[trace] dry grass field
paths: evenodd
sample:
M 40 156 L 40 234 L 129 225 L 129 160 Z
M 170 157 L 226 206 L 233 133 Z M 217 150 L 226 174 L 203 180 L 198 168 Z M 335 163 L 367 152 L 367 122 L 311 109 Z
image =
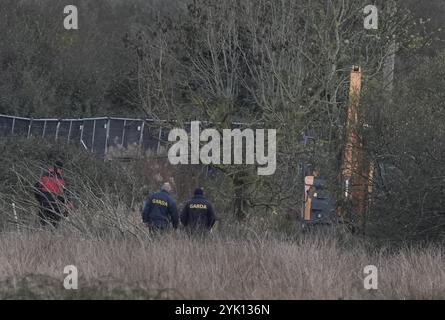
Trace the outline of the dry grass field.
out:
M 16 221 L 10 206 L 11 198 L 3 198 L 3 228 L 0 234 L 0 299 L 332 299 L 445 299 L 445 248 L 438 243 L 410 246 L 403 241 L 396 244 L 382 238 L 376 244 L 371 237 L 364 238 L 352 234 L 340 226 L 324 228 L 320 226 L 304 232 L 298 229 L 295 217 L 254 215 L 243 223 L 236 223 L 230 213 L 218 212 L 219 221 L 212 233 L 204 237 L 190 237 L 182 230 L 152 236 L 141 224 L 140 213 L 128 207 L 121 197 L 94 187 L 93 181 L 78 179 L 77 192 L 72 194 L 76 206 L 57 230 L 42 229 L 38 226 L 36 205 L 25 187 L 18 187 L 14 199 L 18 216 Z M 76 265 L 79 275 L 78 290 L 66 290 L 62 284 L 66 276 L 63 272 L 66 265 Z M 378 270 L 378 290 L 364 289 L 364 267 L 374 265 Z M 33 178 L 23 178 L 19 186 L 29 185 L 38 178 L 29 174 Z
M 63 229 L 56 232 L 40 231 L 4 233 L 0 235 L 0 298 L 85 299 L 129 298 L 134 299 L 391 299 L 445 299 L 445 262 L 442 248 L 432 246 L 418 249 L 409 248 L 392 251 L 385 249 L 371 250 L 360 244 L 350 244 L 348 239 L 340 240 L 333 236 L 312 234 L 290 239 L 259 235 L 252 231 L 235 237 L 217 231 L 205 238 L 190 238 L 181 232 L 171 233 L 153 237 L 146 235 L 136 237 L 117 233 L 112 236 L 83 237 Z M 79 272 L 79 290 L 64 290 L 63 285 L 63 270 L 65 265 L 75 265 Z M 364 275 L 363 268 L 367 265 L 378 266 L 378 290 L 365 290 L 363 284 Z

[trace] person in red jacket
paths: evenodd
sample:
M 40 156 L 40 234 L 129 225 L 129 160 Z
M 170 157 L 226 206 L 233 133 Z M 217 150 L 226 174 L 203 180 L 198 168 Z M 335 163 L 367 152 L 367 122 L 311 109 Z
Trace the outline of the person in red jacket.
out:
M 72 206 L 71 202 L 66 199 L 66 183 L 63 177 L 63 165 L 61 161 L 56 161 L 55 165 L 49 168 L 47 173 L 41 176 L 35 187 L 35 196 L 39 204 L 40 209 L 39 214 L 40 222 L 42 226 L 51 224 L 53 227 L 57 227 L 63 216 L 67 216 L 67 208 L 71 208 Z

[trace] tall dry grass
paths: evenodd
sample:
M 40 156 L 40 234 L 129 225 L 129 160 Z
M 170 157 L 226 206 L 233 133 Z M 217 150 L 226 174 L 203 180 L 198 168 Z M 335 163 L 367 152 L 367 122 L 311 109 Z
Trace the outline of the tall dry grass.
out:
M 311 235 L 298 239 L 263 238 L 252 235 L 243 238 L 234 238 L 217 232 L 204 238 L 190 238 L 181 232 L 169 233 L 159 236 L 138 238 L 117 235 L 89 239 L 67 233 L 67 229 L 56 232 L 40 231 L 36 232 L 4 233 L 0 235 L 0 298 L 145 298 L 226 299 L 443 299 L 445 295 L 445 275 L 443 251 L 437 247 L 403 249 L 397 252 L 380 249 L 372 253 L 361 245 L 351 245 L 347 248 L 332 238 Z M 79 271 L 79 288 L 76 292 L 63 290 L 63 270 L 65 265 L 76 265 Z M 379 276 L 378 290 L 366 291 L 363 285 L 363 268 L 367 265 L 378 266 Z
M 273 220 L 256 217 L 242 225 L 233 224 L 224 217 L 212 234 L 205 237 L 190 237 L 180 230 L 152 236 L 141 224 L 140 214 L 131 209 L 119 194 L 104 188 L 93 177 L 75 180 L 76 172 L 66 172 L 76 184 L 68 191 L 76 207 L 57 230 L 49 228 L 41 229 L 36 219 L 37 207 L 32 195 L 32 186 L 43 168 L 27 165 L 15 170 L 17 177 L 13 193 L 0 194 L 1 214 L 5 219 L 0 234 L 0 298 L 81 299 L 125 298 L 150 299 L 162 298 L 211 299 L 445 299 L 445 268 L 443 247 L 435 245 L 397 249 L 391 247 L 378 249 L 342 230 L 337 229 L 301 234 L 287 221 L 286 233 L 279 223 L 274 227 Z M 371 291 L 365 290 L 363 284 L 363 268 L 368 265 L 378 266 L 379 290 Z M 75 265 L 79 272 L 79 289 L 72 291 L 63 289 L 64 269 L 68 265 Z M 15 202 L 18 217 L 16 221 L 8 205 Z

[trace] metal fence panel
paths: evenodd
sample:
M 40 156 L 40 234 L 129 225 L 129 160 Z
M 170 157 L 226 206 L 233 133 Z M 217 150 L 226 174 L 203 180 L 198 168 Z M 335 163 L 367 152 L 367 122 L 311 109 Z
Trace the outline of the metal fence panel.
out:
M 127 148 L 130 146 L 139 144 L 141 130 L 142 128 L 142 122 L 140 121 L 127 121 L 125 127 L 125 132 L 123 144 L 124 147 Z
M 14 133 L 13 131 L 14 136 L 19 136 L 26 137 L 28 133 L 29 125 L 30 121 L 29 120 L 19 119 L 15 119 L 14 124 Z
M 36 120 L 32 120 L 31 124 L 30 135 L 30 136 L 37 137 L 42 137 L 43 135 L 44 125 L 44 121 Z
M 96 120 L 94 138 L 93 151 L 101 155 L 105 155 L 106 149 L 107 126 L 108 121 L 107 119 L 103 119 L 99 120 Z
M 3 136 L 10 136 L 12 133 L 12 129 L 13 119 L 8 117 L 1 117 L 0 120 L 0 135 Z
M 106 155 L 110 147 L 122 147 L 127 148 L 131 146 L 138 146 L 144 150 L 151 150 L 158 153 L 164 148 L 168 147 L 168 136 L 170 128 L 166 122 L 150 120 L 118 118 L 97 118 L 75 119 L 32 119 L 2 115 L 0 115 L 0 136 L 5 137 L 13 135 L 27 137 L 43 137 L 47 139 L 54 139 L 68 141 L 75 144 L 79 144 L 88 150 L 92 151 L 101 155 Z M 190 132 L 190 124 L 185 124 L 186 131 Z
M 71 121 L 60 121 L 59 126 L 57 132 L 57 140 L 68 140 L 68 136 L 70 132 L 70 127 Z
M 124 121 L 122 120 L 117 120 L 113 119 L 111 120 L 110 121 L 110 126 L 109 133 L 108 146 L 114 146 L 114 147 L 122 144 L 122 139 L 124 128 Z
M 149 149 L 153 150 L 157 150 L 158 140 L 159 128 L 160 127 L 152 122 L 146 122 L 144 128 L 143 141 L 142 143 L 145 150 Z
M 81 136 L 81 144 L 85 146 L 87 150 L 92 150 L 93 137 L 94 127 L 94 120 L 89 120 L 85 119 L 83 122 L 83 128 Z
M 163 130 L 160 131 L 159 139 L 159 143 L 158 152 L 159 153 L 162 148 L 166 149 L 168 146 L 168 137 L 170 130 L 168 127 L 163 126 L 159 127 Z
M 81 120 L 73 120 L 71 125 L 71 129 L 69 137 L 69 140 L 74 142 L 74 143 L 78 144 L 80 143 L 82 127 L 83 125 L 83 121 Z
M 44 137 L 50 139 L 55 139 L 56 137 L 57 128 L 59 121 L 57 120 L 46 120 L 45 123 Z

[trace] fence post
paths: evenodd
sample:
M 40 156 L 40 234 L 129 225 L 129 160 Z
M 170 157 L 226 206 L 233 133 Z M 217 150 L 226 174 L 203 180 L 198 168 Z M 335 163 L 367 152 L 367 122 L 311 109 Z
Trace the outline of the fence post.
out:
M 42 136 L 43 139 L 45 136 L 47 122 L 45 119 L 44 124 Z
M 85 119 L 84 121 L 83 119 L 82 124 L 80 128 L 81 130 L 80 141 L 83 147 L 87 150 L 88 150 L 88 149 L 84 141 L 83 140 L 83 135 L 84 131 Z
M 141 131 L 140 135 L 139 144 L 141 154 L 141 156 L 144 150 L 143 149 L 143 135 L 145 126 L 145 122 L 143 119 L 142 122 L 140 129 Z
M 93 128 L 92 139 L 91 152 L 93 152 L 94 148 L 95 135 L 96 125 L 96 120 L 94 120 L 93 123 Z
M 13 118 L 12 127 L 11 131 L 11 135 L 14 135 L 15 121 L 17 119 Z
M 16 205 L 13 201 L 12 205 L 13 213 L 16 227 L 17 231 L 20 231 L 18 219 L 18 216 L 16 210 Z
M 158 139 L 157 151 L 157 155 L 159 155 L 160 144 L 161 140 L 162 131 L 162 127 L 160 124 Z
M 33 122 L 33 120 L 31 117 L 28 128 L 27 139 L 29 139 L 31 134 L 31 130 Z
M 56 132 L 55 139 L 57 142 L 58 138 L 60 126 L 60 122 L 61 123 L 59 119 L 56 127 Z
M 124 146 L 125 132 L 126 124 L 127 120 L 124 120 L 123 131 L 121 144 L 122 148 Z
M 107 156 L 108 150 L 108 145 L 110 130 L 110 118 L 108 118 L 108 120 L 106 124 L 106 131 L 105 148 L 105 156 Z
M 70 140 L 72 129 L 72 125 L 73 121 L 71 119 L 70 123 L 68 135 L 67 139 L 68 143 Z

